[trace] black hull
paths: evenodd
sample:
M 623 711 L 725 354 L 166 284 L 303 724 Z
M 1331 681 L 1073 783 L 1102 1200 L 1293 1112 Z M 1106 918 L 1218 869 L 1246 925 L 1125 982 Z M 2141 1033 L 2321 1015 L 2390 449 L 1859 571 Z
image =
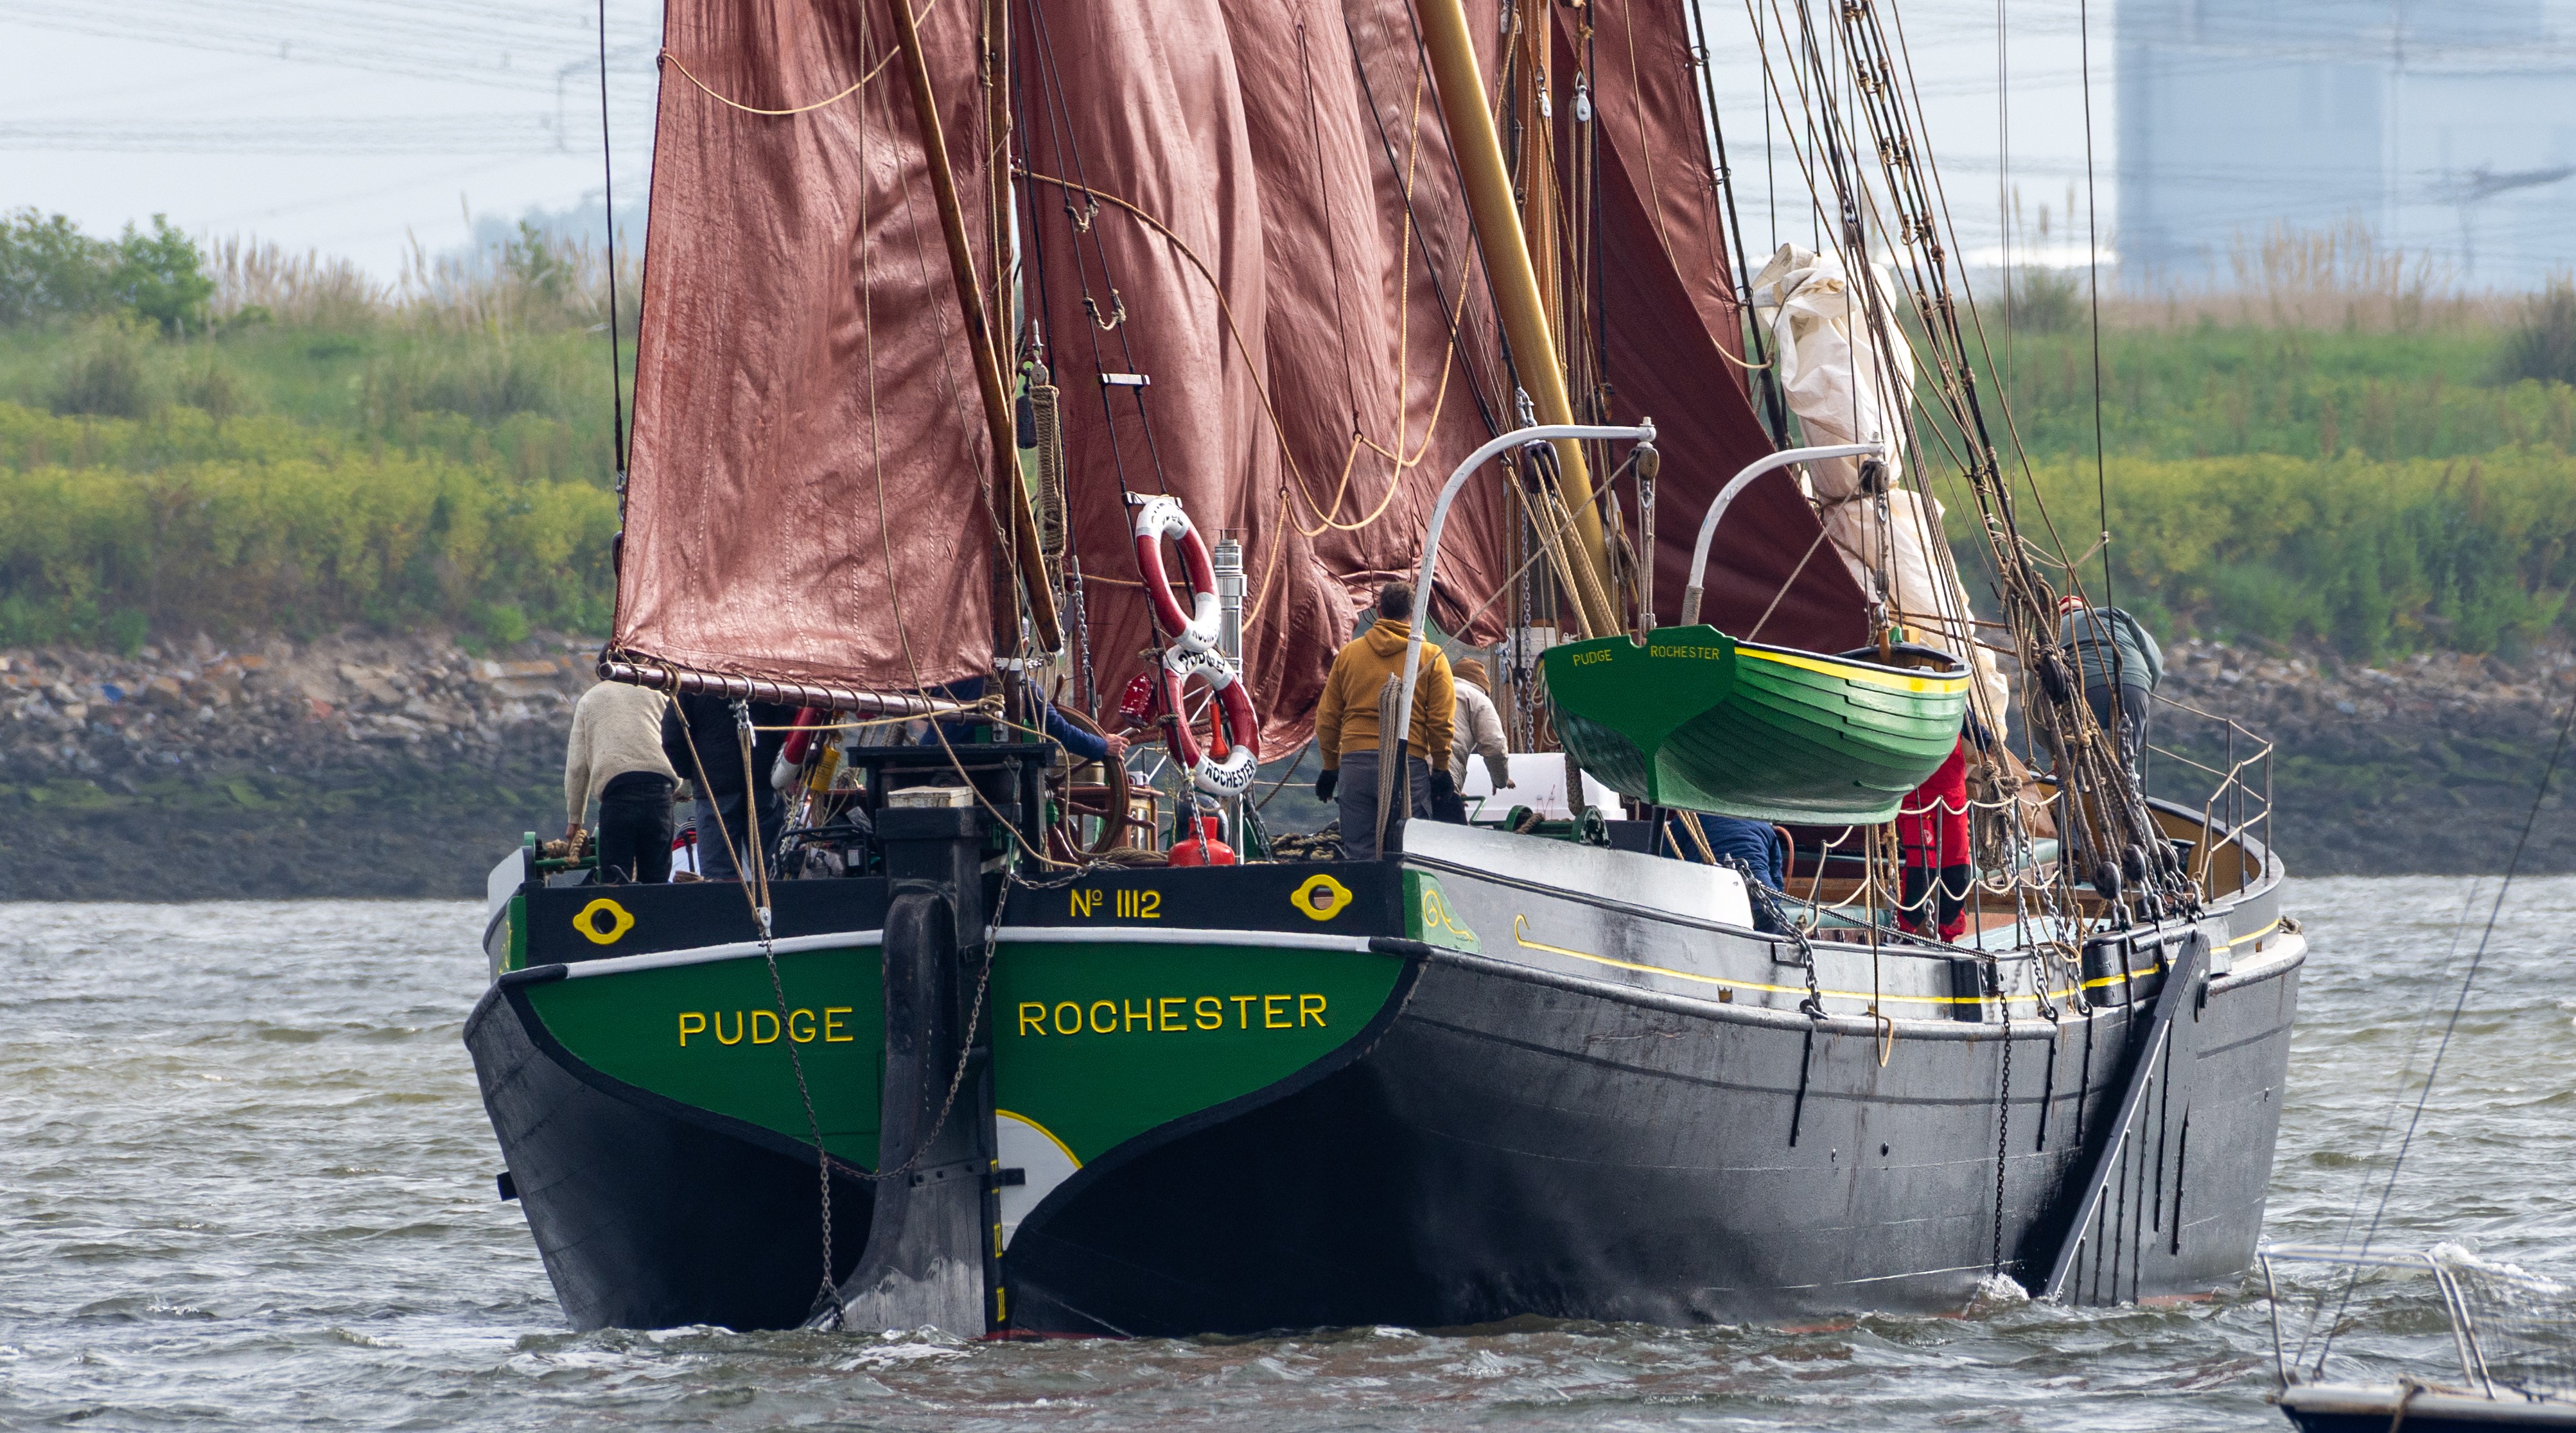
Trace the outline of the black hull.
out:
M 1731 1022 L 1434 960 L 1400 1019 L 1362 1060 L 1308 1089 L 1220 1126 L 1084 1170 L 1019 1227 L 1006 1264 L 1018 1328 L 1154 1336 L 1345 1324 L 1470 1325 L 1526 1314 L 1681 1325 L 1865 1309 L 1958 1310 L 1994 1268 L 1996 1114 L 2002 1041 L 1901 1037 L 1883 1069 L 1867 1029 L 1818 1036 L 1782 1025 Z M 2262 1220 L 2296 972 L 2282 972 L 2274 989 L 2213 994 L 2189 1075 L 2213 1096 L 2191 1103 L 2187 1162 L 2179 1109 L 2135 1159 L 2102 1258 L 2085 1260 L 2076 1295 L 2125 1299 L 2208 1291 L 2250 1264 Z M 2088 1087 L 2080 1041 L 2060 1050 L 2052 1082 L 2045 1028 L 2016 1042 L 2002 1259 L 2034 1280 L 2049 1207 L 2077 1156 L 2076 1113 L 2106 1118 L 2114 1040 L 2097 1040 Z M 2044 1090 L 2051 1124 L 2046 1150 L 2037 1147 Z
M 2141 976 L 2095 978 L 2096 1007 L 2050 1024 L 2022 1004 L 2007 1027 L 1991 999 L 1939 1004 L 1975 962 L 1889 960 L 1886 993 L 1912 1014 L 1889 1025 L 1852 1013 L 1877 972 L 1861 947 L 1820 947 L 1831 1018 L 1799 1014 L 1797 973 L 1747 930 L 1643 903 L 1697 867 L 1619 856 L 1640 883 L 1615 889 L 1541 843 L 1524 843 L 1555 881 L 1493 869 L 1516 858 L 1501 847 L 1404 859 L 1437 879 L 1472 953 L 1380 934 L 1402 905 L 1389 898 L 1368 934 L 1411 970 L 1365 1037 L 1325 1066 L 1109 1149 L 1050 1188 L 1017 1224 L 999 1268 L 1012 1332 L 1177 1336 L 1339 1325 L 1465 1326 L 1525 1315 L 1689 1325 L 1873 1309 L 1957 1311 L 1997 1269 L 2037 1287 L 2074 1217 L 2069 1192 L 2103 1149 L 2145 1042 L 2157 960 L 2130 950 L 2105 957 Z M 503 988 L 479 1005 L 467 1032 L 494 1125 L 567 1315 L 578 1328 L 713 1323 L 742 1328 L 792 1326 L 810 1311 L 820 1275 L 814 1156 L 793 1141 L 603 1079 L 531 1028 L 534 1017 Z M 2231 953 L 2171 1025 L 2065 1297 L 2095 1303 L 2204 1292 L 2234 1281 L 2251 1262 L 2262 1222 L 2305 943 L 2276 919 L 2277 870 L 2265 886 L 2184 931 Z M 847 1273 L 868 1238 L 869 1187 L 835 1184 L 835 1274 Z
M 738 1329 L 793 1328 L 809 1315 L 821 1286 L 821 1204 L 813 1152 L 789 1150 L 759 1131 L 601 1080 L 532 1038 L 505 992 L 496 987 L 479 1003 L 466 1025 L 466 1041 L 513 1183 L 566 1318 L 579 1330 L 713 1324 Z M 873 1195 L 866 1182 L 835 1175 L 832 1200 L 834 1280 L 848 1276 L 866 1242 Z

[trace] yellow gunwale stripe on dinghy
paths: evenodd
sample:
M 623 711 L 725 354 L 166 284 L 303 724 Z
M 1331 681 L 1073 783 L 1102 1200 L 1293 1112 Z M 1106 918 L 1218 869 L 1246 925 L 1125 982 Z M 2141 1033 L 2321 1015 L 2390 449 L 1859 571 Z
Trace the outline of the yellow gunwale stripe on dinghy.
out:
M 1739 656 L 1770 661 L 1815 672 L 1841 680 L 1853 680 L 1892 690 L 1941 695 L 1964 691 L 1968 681 L 1967 675 L 1922 677 L 1906 676 L 1856 664 L 1847 664 L 1780 651 L 1738 644 Z

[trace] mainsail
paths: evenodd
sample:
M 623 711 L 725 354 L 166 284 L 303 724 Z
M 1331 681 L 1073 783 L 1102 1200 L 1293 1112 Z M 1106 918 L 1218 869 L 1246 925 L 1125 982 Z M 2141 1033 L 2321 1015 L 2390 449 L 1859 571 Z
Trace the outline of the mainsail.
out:
M 1691 579 L 1688 567 L 1699 517 L 1730 476 L 1773 448 L 1747 396 L 1740 321 L 1681 0 L 1604 0 L 1588 7 L 1559 9 L 1559 65 L 1582 68 L 1598 130 L 1600 207 L 1599 282 L 1609 422 L 1654 418 L 1664 451 L 1655 590 L 1668 618 Z M 1821 529 L 1792 476 L 1782 471 L 1759 479 L 1740 495 L 1717 535 L 1705 577 L 1704 618 L 1732 635 L 1824 651 L 1857 648 L 1868 636 L 1866 600 L 1830 552 L 1818 550 Z M 1560 126 L 1568 145 L 1582 142 L 1570 126 Z
M 639 661 L 717 674 L 898 691 L 980 675 L 993 667 L 991 454 L 910 101 L 881 8 L 780 0 L 671 0 L 667 10 L 631 465 L 613 646 Z M 982 133 L 973 7 L 933 6 L 920 21 L 932 72 L 955 82 L 940 98 L 950 136 Z M 952 143 L 971 234 L 986 231 L 979 143 Z
M 1265 715 L 1265 750 L 1275 756 L 1305 737 L 1330 659 L 1377 581 L 1411 570 L 1437 485 L 1490 432 L 1473 343 L 1452 345 L 1452 325 L 1492 345 L 1462 205 L 1400 4 L 1351 23 L 1337 6 L 1216 0 L 1145 26 L 1099 5 L 1034 3 L 1021 8 L 1019 68 L 1026 81 L 1025 280 L 1049 372 L 1062 389 L 1070 525 L 1085 562 L 1090 644 L 1104 690 L 1138 669 L 1151 629 L 1126 534 L 1128 494 L 1172 493 L 1204 528 L 1240 538 L 1247 578 L 1244 663 Z M 1488 599 L 1503 577 L 1503 501 L 1491 489 L 1457 519 L 1464 534 L 1434 613 L 1490 641 L 1508 613 Z

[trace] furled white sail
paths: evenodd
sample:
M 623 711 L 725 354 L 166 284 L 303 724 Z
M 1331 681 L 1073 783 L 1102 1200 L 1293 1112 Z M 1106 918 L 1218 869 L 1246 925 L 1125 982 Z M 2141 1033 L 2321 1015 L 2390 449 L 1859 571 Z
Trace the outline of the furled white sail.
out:
M 1863 319 L 1856 287 L 1839 257 L 1783 244 L 1757 277 L 1751 294 L 1774 348 L 1783 390 L 1811 445 L 1888 441 L 1887 533 L 1879 532 L 1879 506 L 1861 493 L 1859 465 L 1849 458 L 1809 464 L 1809 494 L 1817 501 L 1826 534 L 1864 590 L 1879 594 L 1914 639 L 1969 660 L 1977 676 L 1976 710 L 1991 729 L 2000 730 L 2010 691 L 1990 652 L 1976 643 L 1969 599 L 1952 571 L 1936 560 L 1935 544 L 1943 543 L 1939 502 L 1904 485 L 1899 455 L 1913 393 L 1912 358 L 1901 345 L 1887 353 Z

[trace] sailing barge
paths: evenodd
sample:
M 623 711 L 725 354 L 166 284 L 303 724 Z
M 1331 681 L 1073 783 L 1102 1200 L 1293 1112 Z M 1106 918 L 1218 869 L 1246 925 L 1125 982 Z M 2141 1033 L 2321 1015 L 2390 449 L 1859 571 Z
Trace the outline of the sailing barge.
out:
M 1899 929 L 1890 800 L 1954 749 L 1977 668 L 1963 596 L 1907 591 L 1902 564 L 1828 554 L 1833 473 L 1769 467 L 1790 419 L 1758 413 L 1718 186 L 1681 7 L 1669 0 L 1498 10 L 1439 0 L 1314 9 L 1202 0 L 1148 29 L 1086 0 L 886 8 L 671 4 L 616 629 L 602 674 L 693 698 L 793 703 L 831 733 L 786 779 L 792 817 L 745 852 L 749 881 L 613 886 L 529 841 L 492 872 L 485 947 L 494 977 L 465 1031 L 516 1197 L 574 1326 L 923 1326 L 963 1333 L 1169 1335 L 1344 1324 L 1462 1325 L 1526 1315 L 1684 1324 L 1857 1308 L 1959 1309 L 1990 1277 L 2085 1301 L 2201 1291 L 2238 1277 L 2255 1252 L 2304 949 L 2259 821 L 2144 799 L 2074 692 L 2026 566 L 1995 577 L 2026 681 L 2018 726 L 2054 775 L 1980 809 L 1975 884 L 1955 938 Z M 1644 809 L 1517 812 L 1499 828 L 1401 821 L 1380 860 L 1294 859 L 1263 830 L 1252 770 L 1298 751 L 1331 652 L 1377 581 L 1422 563 L 1430 614 L 1463 642 L 1495 646 L 1521 743 L 1552 738 Z M 1822 700 L 1673 749 L 1666 738 L 1733 699 L 1702 686 L 1676 722 L 1653 717 L 1660 584 L 1732 663 L 1920 687 L 1876 731 L 1799 743 L 1835 720 Z M 1044 701 L 1090 710 L 1135 673 L 1169 759 L 1074 771 L 1042 740 Z M 1685 853 L 1701 810 L 1784 822 L 1793 850 L 1781 892 Z M 1620 645 L 1628 695 L 1549 701 L 1548 633 Z M 1655 504 L 1707 508 L 1725 485 L 1736 515 L 1698 554 L 1656 537 Z M 1850 473 L 1886 534 L 1899 440 L 1858 435 L 1884 458 Z

